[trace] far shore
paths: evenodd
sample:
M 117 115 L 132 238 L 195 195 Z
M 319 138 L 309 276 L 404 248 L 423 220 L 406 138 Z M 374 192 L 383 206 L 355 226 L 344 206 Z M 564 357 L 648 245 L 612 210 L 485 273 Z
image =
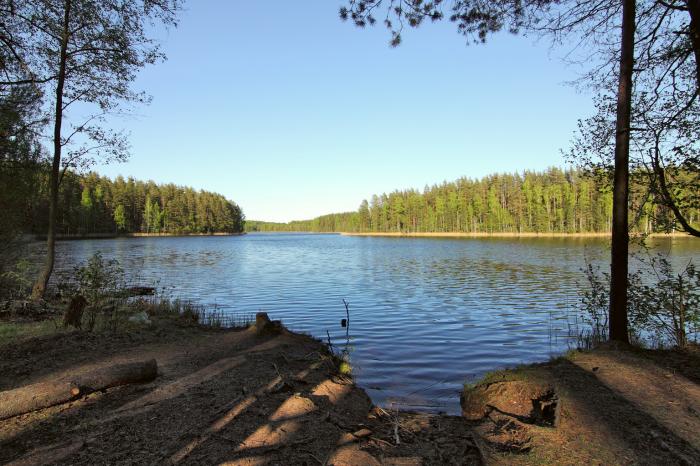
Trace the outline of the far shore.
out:
M 607 232 L 567 233 L 546 233 L 524 232 L 520 233 L 510 232 L 495 232 L 491 233 L 485 232 L 341 232 L 340 234 L 344 236 L 390 237 L 415 237 L 472 238 L 577 238 L 609 238 L 611 234 Z M 682 238 L 691 236 L 684 233 L 653 233 L 649 237 L 665 237 Z
M 242 236 L 250 233 L 261 234 L 313 234 L 324 235 L 329 234 L 333 235 L 365 237 L 436 238 L 609 238 L 611 234 L 607 232 L 563 233 L 546 233 L 524 232 L 520 233 L 510 232 L 454 232 L 318 232 L 296 231 L 254 231 L 250 232 L 228 233 L 224 232 L 206 233 L 132 233 L 112 234 L 108 233 L 57 235 L 56 240 L 61 241 L 96 239 L 134 238 L 151 237 L 193 237 L 216 236 Z M 672 233 L 652 233 L 647 236 L 651 238 L 693 238 L 685 233 L 676 232 Z M 46 235 L 27 235 L 27 238 L 37 241 L 46 241 Z M 631 234 L 632 238 L 637 235 Z
M 231 233 L 225 232 L 203 233 L 142 233 L 136 232 L 134 233 L 122 233 L 118 234 L 106 233 L 84 234 L 64 234 L 56 236 L 56 240 L 61 241 L 92 239 L 134 238 L 141 237 L 163 237 L 214 236 L 241 236 L 246 234 L 246 232 Z M 48 237 L 45 235 L 33 235 L 33 239 L 39 241 L 45 241 Z

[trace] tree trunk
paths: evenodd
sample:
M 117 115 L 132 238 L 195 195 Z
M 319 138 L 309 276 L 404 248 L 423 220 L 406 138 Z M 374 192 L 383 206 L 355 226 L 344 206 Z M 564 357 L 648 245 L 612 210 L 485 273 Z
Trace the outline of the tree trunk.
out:
M 58 78 L 56 91 L 54 133 L 54 151 L 50 176 L 49 218 L 47 236 L 47 248 L 45 265 L 33 287 L 32 297 L 35 301 L 43 298 L 54 267 L 56 233 L 58 212 L 58 194 L 62 145 L 61 136 L 63 109 L 63 95 L 66 73 L 67 51 L 69 36 L 71 0 L 65 0 L 64 21 L 60 49 L 60 56 Z
M 64 403 L 93 392 L 117 386 L 152 381 L 157 375 L 157 364 L 155 358 L 147 361 L 122 364 L 98 369 L 82 375 L 53 382 L 38 383 L 11 390 L 0 392 L 0 420 L 37 410 Z
M 609 335 L 611 340 L 628 343 L 627 313 L 628 259 L 629 234 L 628 230 L 629 164 L 630 129 L 633 67 L 634 61 L 634 45 L 636 0 L 623 0 L 623 11 L 619 83 L 617 99 L 617 110 L 613 196 L 613 209 L 612 230 Z
M 686 4 L 690 17 L 690 37 L 693 49 L 696 65 L 696 79 L 699 91 L 700 89 L 700 0 L 687 0 Z

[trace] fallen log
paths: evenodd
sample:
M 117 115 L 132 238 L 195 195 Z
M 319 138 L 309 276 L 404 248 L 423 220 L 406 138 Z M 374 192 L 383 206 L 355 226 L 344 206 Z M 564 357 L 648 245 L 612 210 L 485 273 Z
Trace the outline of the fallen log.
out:
M 135 383 L 141 383 L 153 380 L 157 375 L 157 364 L 155 359 L 146 361 L 122 364 L 102 368 L 78 375 L 64 378 L 57 381 L 37 383 L 11 390 L 0 392 L 0 420 L 67 402 L 96 391 L 104 390 L 113 387 Z
M 155 295 L 155 291 L 156 291 L 154 287 L 142 286 L 132 286 L 125 290 L 126 294 L 130 297 L 145 296 L 150 296 Z

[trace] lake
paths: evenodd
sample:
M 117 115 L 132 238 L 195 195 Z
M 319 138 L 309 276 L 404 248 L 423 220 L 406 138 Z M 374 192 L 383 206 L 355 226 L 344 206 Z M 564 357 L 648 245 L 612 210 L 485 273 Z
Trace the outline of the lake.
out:
M 335 345 L 342 348 L 346 334 L 339 321 L 345 317 L 344 298 L 350 305 L 352 347 L 351 360 L 357 381 L 379 406 L 398 402 L 402 409 L 459 412 L 459 392 L 464 382 L 472 381 L 487 371 L 523 363 L 545 360 L 569 348 L 569 330 L 584 280 L 585 259 L 607 265 L 609 254 L 606 239 L 586 238 L 490 238 L 476 239 L 359 237 L 324 234 L 283 234 L 279 233 L 224 237 L 168 237 L 70 241 L 58 243 L 58 269 L 68 270 L 100 250 L 106 258 L 117 258 L 128 273 L 141 284 L 156 283 L 171 295 L 237 314 L 265 311 L 295 331 L 306 332 L 325 340 L 328 331 Z M 678 264 L 700 257 L 700 240 L 682 238 L 653 240 L 658 250 L 666 253 Z

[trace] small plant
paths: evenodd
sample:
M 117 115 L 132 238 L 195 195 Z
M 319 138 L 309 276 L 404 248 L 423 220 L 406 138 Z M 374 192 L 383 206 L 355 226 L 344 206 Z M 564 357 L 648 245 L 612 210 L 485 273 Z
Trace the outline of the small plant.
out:
M 148 299 L 140 298 L 132 303 L 132 307 L 139 308 L 151 316 L 157 316 L 175 318 L 188 325 L 198 325 L 215 328 L 247 328 L 255 322 L 255 315 L 250 313 L 237 313 L 224 311 L 215 306 L 213 309 L 207 309 L 204 305 L 188 300 L 176 299 L 171 299 L 163 295 L 158 295 Z
M 21 299 L 27 296 L 32 284 L 31 271 L 31 263 L 25 259 L 21 259 L 15 263 L 13 268 L 0 274 L 0 284 L 7 295 L 8 299 Z
M 106 318 L 106 325 L 116 330 L 119 311 L 125 299 L 124 295 L 125 285 L 124 272 L 117 259 L 105 260 L 100 252 L 96 252 L 88 261 L 86 265 L 75 269 L 75 278 L 77 285 L 75 292 L 83 296 L 89 305 L 85 308 L 86 328 L 92 331 L 95 327 L 99 313 L 103 314 Z
M 327 343 L 328 349 L 333 359 L 339 374 L 347 376 L 351 376 L 353 371 L 350 354 L 352 350 L 350 331 L 350 316 L 349 303 L 343 298 L 343 302 L 346 313 L 346 318 L 341 319 L 341 327 L 345 329 L 345 343 L 340 351 L 337 351 L 332 341 L 330 333 L 327 329 Z
M 107 296 L 114 297 L 120 290 L 124 289 L 124 272 L 119 263 L 116 259 L 105 260 L 99 251 L 90 258 L 85 266 L 76 269 L 76 277 L 80 291 L 90 303 L 94 303 Z
M 578 339 L 578 347 L 582 349 L 588 349 L 608 339 L 608 322 L 609 288 L 610 278 L 609 273 L 600 273 L 599 268 L 594 268 L 592 264 L 588 263 L 584 271 L 590 287 L 584 291 L 581 298 L 581 307 L 585 311 L 582 317 L 584 323 L 588 328 L 579 331 L 576 336 Z

